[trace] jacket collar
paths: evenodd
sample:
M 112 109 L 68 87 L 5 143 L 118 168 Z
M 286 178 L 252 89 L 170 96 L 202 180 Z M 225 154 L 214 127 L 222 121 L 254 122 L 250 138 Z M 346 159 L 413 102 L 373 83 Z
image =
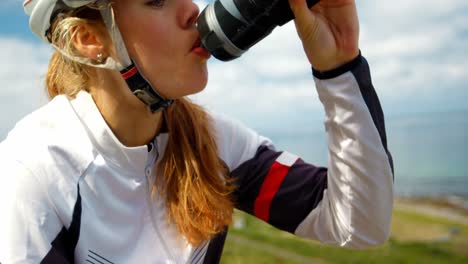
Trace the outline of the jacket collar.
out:
M 144 171 L 148 158 L 148 146 L 146 145 L 134 147 L 127 147 L 119 141 L 105 121 L 90 94 L 84 91 L 80 91 L 77 95 L 71 102 L 72 106 L 78 117 L 84 126 L 97 152 L 102 155 L 105 160 L 117 166 L 121 169 L 125 171 L 141 172 Z M 139 176 L 144 176 L 144 173 L 135 173 Z

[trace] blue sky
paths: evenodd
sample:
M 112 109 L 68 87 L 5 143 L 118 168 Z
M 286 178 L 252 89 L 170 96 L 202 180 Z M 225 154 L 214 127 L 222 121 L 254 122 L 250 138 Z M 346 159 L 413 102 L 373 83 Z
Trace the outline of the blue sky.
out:
M 374 82 L 387 116 L 405 115 L 411 113 L 441 112 L 468 109 L 468 10 L 468 0 L 394 0 L 390 1 L 357 1 L 361 23 L 361 36 L 360 45 L 363 53 L 370 63 Z M 255 46 L 240 59 L 226 63 L 212 59 L 209 64 L 210 80 L 207 89 L 193 98 L 208 108 L 229 114 L 262 131 L 286 130 L 292 127 L 308 130 L 324 127 L 320 123 L 323 113 L 315 91 L 310 69 L 292 23 L 283 27 Z M 0 139 L 4 138 L 6 134 L 20 118 L 46 102 L 43 81 L 51 49 L 29 32 L 27 18 L 22 9 L 22 0 L 1 0 L 0 5 L 0 57 L 2 61 L 0 68 Z

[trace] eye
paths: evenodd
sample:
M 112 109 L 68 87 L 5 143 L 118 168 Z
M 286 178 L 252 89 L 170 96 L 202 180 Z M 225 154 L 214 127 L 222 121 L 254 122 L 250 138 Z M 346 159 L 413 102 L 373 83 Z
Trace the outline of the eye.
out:
M 165 2 L 165 0 L 152 0 L 147 2 L 146 1 L 146 5 L 153 7 L 159 8 L 163 7 L 163 6 Z

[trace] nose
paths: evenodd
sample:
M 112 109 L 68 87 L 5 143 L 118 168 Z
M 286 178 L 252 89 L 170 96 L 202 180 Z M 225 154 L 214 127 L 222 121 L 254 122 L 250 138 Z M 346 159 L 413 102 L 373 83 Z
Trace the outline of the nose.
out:
M 200 11 L 198 5 L 193 2 L 191 1 L 193 0 L 183 0 L 184 2 L 179 13 L 179 22 L 182 28 L 189 28 L 195 25 L 196 22 Z

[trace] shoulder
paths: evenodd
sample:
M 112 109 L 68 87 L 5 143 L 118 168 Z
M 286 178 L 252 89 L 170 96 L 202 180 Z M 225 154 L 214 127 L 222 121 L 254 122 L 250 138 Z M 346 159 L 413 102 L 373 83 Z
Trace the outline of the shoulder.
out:
M 54 116 L 62 111 L 63 98 L 56 98 L 44 106 L 27 115 L 19 121 L 9 133 L 4 141 L 0 143 L 0 152 L 5 157 L 15 160 L 21 160 L 24 162 L 28 161 L 32 156 L 43 157 L 47 149 L 48 142 L 54 137 L 53 133 L 59 122 Z
M 238 120 L 223 114 L 211 112 L 208 112 L 208 114 L 211 118 L 213 122 L 213 127 L 216 133 L 220 135 L 234 135 L 239 133 L 247 135 L 248 134 L 252 135 L 256 135 L 258 133 L 252 129 L 248 127 L 240 121 Z
M 15 164 L 12 172 L 8 177 L 12 180 L 19 180 L 19 175 L 28 174 L 27 172 L 32 172 L 39 181 L 47 186 L 51 184 L 55 185 L 58 182 L 76 182 L 79 176 L 92 158 L 92 146 L 87 135 L 85 130 L 70 104 L 69 98 L 63 96 L 57 96 L 49 103 L 28 115 L 18 122 L 13 129 L 9 133 L 6 139 L 0 143 L 0 165 L 3 167 L 11 166 L 7 163 Z
M 245 161 L 254 157 L 259 147 L 265 145 L 273 147 L 271 140 L 259 134 L 259 133 L 245 125 L 240 121 L 222 114 L 210 112 L 207 114 L 212 118 L 213 122 L 214 135 L 218 146 L 218 151 L 220 156 L 232 171 Z
M 29 114 L 17 122 L 13 129 L 9 133 L 4 143 L 14 144 L 19 146 L 25 143 L 30 143 L 33 141 L 40 143 L 39 139 L 43 140 L 47 138 L 53 138 L 52 133 L 58 129 L 61 125 L 63 120 L 67 120 L 67 115 L 70 113 L 67 110 L 67 105 L 69 105 L 68 99 L 64 96 L 58 96 L 45 105 Z
M 5 153 L 1 151 L 0 156 L 2 163 L 2 170 L 9 172 L 4 174 L 0 178 L 0 207 L 3 212 L 9 212 L 22 210 L 21 206 L 24 206 L 24 201 L 30 201 L 35 204 L 41 204 L 45 201 L 44 198 L 46 193 L 43 187 L 39 182 L 31 170 L 29 169 L 20 162 L 5 155 Z

